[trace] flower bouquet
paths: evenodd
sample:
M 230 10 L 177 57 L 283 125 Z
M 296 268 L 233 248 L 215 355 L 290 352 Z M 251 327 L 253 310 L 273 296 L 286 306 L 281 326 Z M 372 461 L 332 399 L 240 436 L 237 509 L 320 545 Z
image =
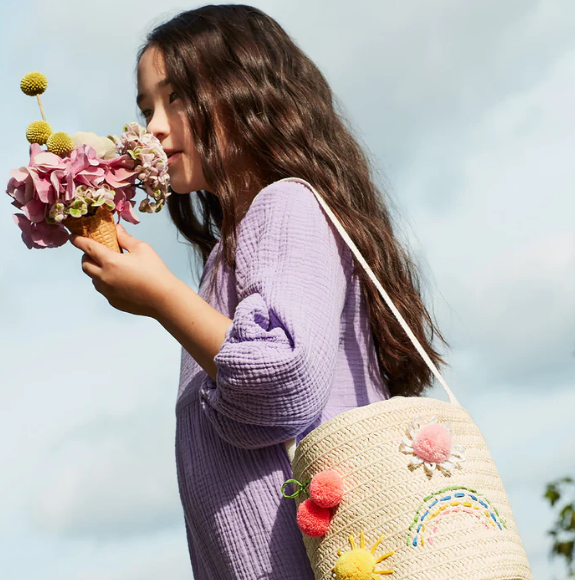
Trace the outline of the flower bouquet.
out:
M 37 97 L 43 119 L 31 122 L 27 127 L 26 136 L 30 144 L 30 160 L 28 165 L 11 171 L 6 191 L 13 199 L 12 205 L 24 212 L 12 215 L 22 232 L 22 239 L 29 249 L 61 246 L 69 240 L 70 232 L 92 238 L 120 254 L 113 214 L 136 225 L 141 222 L 134 212 L 136 188 L 146 192 L 146 198 L 140 202 L 139 212 L 159 213 L 170 193 L 167 157 L 158 139 L 137 123 L 128 123 L 120 136 L 101 137 L 92 132 L 78 132 L 71 136 L 64 132 L 53 132 L 45 117 L 40 95 L 47 89 L 47 78 L 39 72 L 30 72 L 21 79 L 21 90 L 28 95 Z

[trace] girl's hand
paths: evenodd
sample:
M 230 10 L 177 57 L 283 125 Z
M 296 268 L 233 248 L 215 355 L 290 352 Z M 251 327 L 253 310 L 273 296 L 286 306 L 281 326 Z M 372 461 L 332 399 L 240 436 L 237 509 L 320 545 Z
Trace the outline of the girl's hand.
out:
M 96 290 L 102 294 L 114 308 L 132 314 L 156 318 L 160 304 L 165 298 L 173 284 L 177 279 L 149 244 L 137 239 L 126 232 L 122 225 L 116 224 L 119 245 L 129 252 L 120 254 L 91 239 L 76 235 L 71 235 L 71 243 L 85 253 L 82 259 L 82 270 L 90 277 Z

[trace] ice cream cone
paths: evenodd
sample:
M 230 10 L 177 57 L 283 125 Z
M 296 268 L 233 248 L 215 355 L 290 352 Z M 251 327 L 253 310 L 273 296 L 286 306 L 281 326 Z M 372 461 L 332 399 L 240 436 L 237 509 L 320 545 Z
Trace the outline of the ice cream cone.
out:
M 85 237 L 91 238 L 104 245 L 115 252 L 122 253 L 118 243 L 116 228 L 112 212 L 103 206 L 100 206 L 94 215 L 86 215 L 79 218 L 69 216 L 61 222 L 73 233 Z

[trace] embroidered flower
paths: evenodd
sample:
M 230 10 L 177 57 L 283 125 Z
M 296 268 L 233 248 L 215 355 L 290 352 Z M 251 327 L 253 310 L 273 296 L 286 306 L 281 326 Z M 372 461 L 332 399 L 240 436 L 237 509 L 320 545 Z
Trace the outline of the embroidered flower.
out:
M 438 468 L 451 475 L 451 470 L 462 462 L 466 460 L 464 447 L 452 444 L 450 429 L 451 425 L 449 421 L 438 423 L 437 416 L 432 416 L 428 423 L 424 423 L 421 417 L 417 417 L 406 429 L 407 437 L 401 438 L 400 451 L 413 456 L 410 461 L 410 465 L 416 467 L 423 464 L 426 472 L 432 474 Z

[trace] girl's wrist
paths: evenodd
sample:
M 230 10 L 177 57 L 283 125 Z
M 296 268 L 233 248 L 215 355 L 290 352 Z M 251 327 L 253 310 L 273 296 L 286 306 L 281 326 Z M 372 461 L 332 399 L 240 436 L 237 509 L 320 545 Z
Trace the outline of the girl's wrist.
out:
M 158 286 L 158 297 L 154 304 L 152 317 L 162 324 L 170 317 L 173 316 L 173 301 L 177 299 L 182 284 L 185 285 L 183 281 L 181 280 L 170 271 L 166 275 Z

